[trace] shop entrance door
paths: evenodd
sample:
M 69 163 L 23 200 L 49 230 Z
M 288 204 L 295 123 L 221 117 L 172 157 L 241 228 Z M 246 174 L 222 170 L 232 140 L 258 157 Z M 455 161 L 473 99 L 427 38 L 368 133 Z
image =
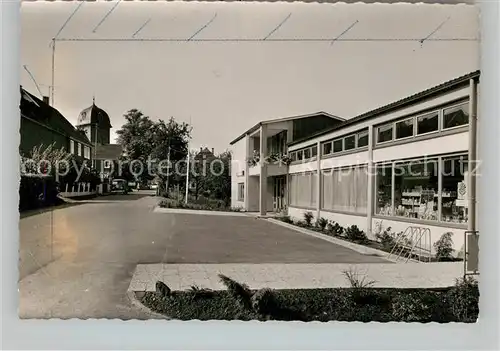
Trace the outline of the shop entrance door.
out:
M 286 177 L 284 176 L 276 176 L 278 177 L 274 177 L 273 188 L 273 211 L 275 212 L 279 212 L 283 210 L 286 206 L 286 199 L 285 195 L 286 191 Z

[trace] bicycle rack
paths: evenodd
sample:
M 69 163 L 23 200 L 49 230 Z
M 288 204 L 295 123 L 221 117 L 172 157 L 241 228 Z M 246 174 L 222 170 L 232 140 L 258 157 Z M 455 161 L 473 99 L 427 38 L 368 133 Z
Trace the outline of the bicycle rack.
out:
M 395 256 L 395 260 L 397 263 L 400 259 L 404 259 L 406 264 L 410 259 L 414 262 L 431 262 L 431 233 L 429 228 L 418 227 L 409 225 L 403 233 L 397 237 L 396 242 L 389 255 L 388 258 Z M 417 260 L 412 258 L 416 256 Z

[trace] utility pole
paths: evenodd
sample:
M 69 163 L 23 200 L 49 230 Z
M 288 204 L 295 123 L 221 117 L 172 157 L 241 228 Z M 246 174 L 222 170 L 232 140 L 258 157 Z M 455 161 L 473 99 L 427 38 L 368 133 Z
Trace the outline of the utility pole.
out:
M 166 196 L 168 199 L 168 193 L 170 170 L 170 137 L 168 140 L 168 146 L 167 163 L 167 177 L 165 185 L 166 187 Z
M 52 53 L 51 72 L 51 87 L 50 91 L 51 95 L 50 104 L 51 106 L 55 106 L 54 104 L 54 100 L 55 80 L 55 50 L 56 40 L 57 39 L 53 38 L 51 43 L 52 47 Z
M 188 203 L 189 185 L 189 181 L 190 163 L 190 153 L 189 144 L 188 142 L 188 147 L 187 162 L 186 179 L 186 190 L 185 201 L 186 205 Z

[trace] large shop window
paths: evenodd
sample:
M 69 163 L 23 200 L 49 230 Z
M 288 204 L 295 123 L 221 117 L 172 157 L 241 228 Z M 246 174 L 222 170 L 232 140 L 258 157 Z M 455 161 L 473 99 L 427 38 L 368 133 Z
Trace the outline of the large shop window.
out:
M 443 158 L 442 177 L 442 195 L 441 220 L 445 222 L 462 223 L 467 223 L 467 209 L 468 205 L 467 200 L 467 184 L 468 156 L 459 156 L 461 157 Z
M 446 129 L 466 125 L 469 123 L 468 103 L 459 106 L 448 108 L 443 111 L 443 129 Z
M 438 220 L 438 159 L 433 160 L 419 161 L 413 161 L 396 164 L 394 168 L 394 215 L 398 216 L 428 220 Z
M 394 168 L 390 165 L 382 165 L 377 167 L 376 182 L 376 191 L 375 213 L 381 215 L 396 216 L 423 220 L 459 223 L 467 223 L 467 155 L 442 158 L 441 165 L 437 158 L 394 163 Z M 439 177 L 441 177 L 441 193 L 439 189 Z M 438 207 L 441 200 L 441 208 Z
M 381 215 L 392 215 L 392 163 L 387 165 L 382 165 L 377 167 L 376 178 L 376 188 L 377 192 L 375 208 L 375 213 Z
M 348 168 L 323 171 L 322 176 L 323 190 L 321 207 L 326 210 L 341 211 L 345 212 L 360 213 L 364 214 L 367 210 L 367 202 L 368 180 L 367 166 L 363 167 Z
M 316 196 L 317 172 L 308 172 L 306 173 L 298 173 L 290 175 L 290 200 L 291 206 L 294 206 L 306 208 L 316 208 Z

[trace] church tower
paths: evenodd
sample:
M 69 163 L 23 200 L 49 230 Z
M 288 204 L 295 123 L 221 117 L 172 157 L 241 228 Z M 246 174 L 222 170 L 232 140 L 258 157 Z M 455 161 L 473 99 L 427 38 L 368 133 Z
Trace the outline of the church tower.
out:
M 97 144 L 106 145 L 110 144 L 110 131 L 112 127 L 110 121 L 108 114 L 103 110 L 95 105 L 95 97 L 91 106 L 81 111 L 78 118 L 76 127 L 80 130 L 83 130 L 88 138 L 93 144 Z

